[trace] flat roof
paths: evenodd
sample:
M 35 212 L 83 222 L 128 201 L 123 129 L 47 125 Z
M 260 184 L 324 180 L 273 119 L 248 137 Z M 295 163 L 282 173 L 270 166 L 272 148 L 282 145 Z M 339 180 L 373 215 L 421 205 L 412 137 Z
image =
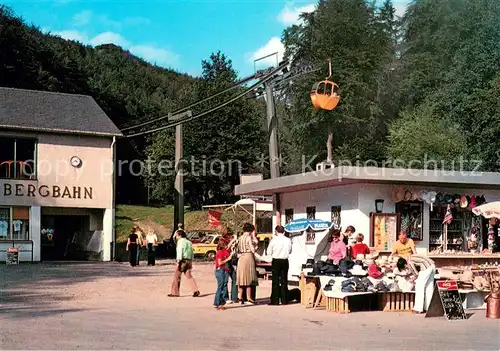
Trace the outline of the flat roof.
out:
M 349 184 L 364 183 L 387 184 L 407 184 L 427 186 L 432 185 L 443 185 L 460 188 L 500 189 L 500 173 L 475 171 L 454 171 L 423 169 L 388 168 L 374 167 L 362 167 L 342 166 L 323 170 L 298 174 L 260 181 L 253 183 L 243 184 L 235 186 L 235 195 L 271 195 L 275 193 L 284 193 L 323 188 Z

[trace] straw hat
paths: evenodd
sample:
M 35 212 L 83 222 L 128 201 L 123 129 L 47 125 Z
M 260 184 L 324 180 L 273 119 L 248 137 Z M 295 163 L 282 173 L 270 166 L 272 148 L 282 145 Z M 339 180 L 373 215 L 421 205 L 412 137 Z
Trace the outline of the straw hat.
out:
M 404 200 L 405 196 L 405 189 L 402 187 L 400 187 L 397 192 L 396 197 L 397 201 L 395 202 L 400 202 Z
M 350 271 L 350 273 L 354 276 L 365 276 L 369 273 L 365 270 L 363 270 L 362 266 L 358 265 L 354 265 L 354 266 Z
M 367 266 L 376 264 L 374 263 L 376 262 L 372 259 L 366 259 L 362 262 Z
M 418 194 L 419 196 L 418 192 L 414 191 L 412 191 L 411 201 L 415 201 L 418 200 Z

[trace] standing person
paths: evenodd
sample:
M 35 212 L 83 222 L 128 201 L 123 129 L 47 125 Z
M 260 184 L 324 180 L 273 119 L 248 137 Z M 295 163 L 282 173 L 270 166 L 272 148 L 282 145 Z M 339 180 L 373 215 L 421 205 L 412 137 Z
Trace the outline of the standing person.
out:
M 129 253 L 129 261 L 131 266 L 135 267 L 137 264 L 137 257 L 138 243 L 137 245 L 138 238 L 137 231 L 137 227 L 134 226 L 128 238 L 126 249 Z
M 351 225 L 346 228 L 345 232 L 341 234 L 341 239 L 347 247 L 350 243 L 354 244 L 356 240 L 355 236 L 354 238 L 354 232 L 355 234 L 356 230 L 354 226 Z
M 136 260 L 136 264 L 139 265 L 140 263 L 140 255 L 143 244 L 143 233 L 141 229 L 139 228 L 137 228 L 136 233 L 138 237 L 137 242 L 137 247 Z
M 146 237 L 146 241 L 148 252 L 148 266 L 154 266 L 155 264 L 155 248 L 157 245 L 158 240 L 157 236 L 154 232 L 153 229 L 149 229 L 148 234 Z
M 220 240 L 217 246 L 217 250 L 215 258 L 215 274 L 217 282 L 217 289 L 215 295 L 214 303 L 215 307 L 219 310 L 224 310 L 225 308 L 226 300 L 225 295 L 227 292 L 228 287 L 229 271 L 228 263 L 231 259 L 231 255 L 227 249 L 227 242 Z
M 243 290 L 246 289 L 247 303 L 250 304 L 254 304 L 255 302 L 252 298 L 252 285 L 255 285 L 258 280 L 256 269 L 255 256 L 254 258 L 255 248 L 252 238 L 252 234 L 255 228 L 251 223 L 245 223 L 243 227 L 243 232 L 244 232 L 238 240 L 237 251 L 239 258 L 238 257 L 237 273 L 238 297 L 242 304 L 244 303 L 243 298 Z
M 227 263 L 229 271 L 229 277 L 231 280 L 231 299 L 229 299 L 229 291 L 226 289 L 224 293 L 225 299 L 228 304 L 237 303 L 238 301 L 238 291 L 236 277 L 237 272 L 236 271 L 237 263 L 238 259 L 236 249 L 237 243 L 237 239 L 236 235 L 233 235 L 228 228 L 224 227 L 221 232 L 222 237 L 221 237 L 220 241 L 227 243 L 227 249 L 231 256 L 231 260 Z
M 340 230 L 336 229 L 334 229 L 332 233 L 332 236 L 333 240 L 330 247 L 329 251 L 328 258 L 332 260 L 334 264 L 339 264 L 340 260 L 346 257 L 347 252 L 346 251 L 346 246 L 344 242 L 340 239 L 341 235 Z
M 394 243 L 390 257 L 391 256 L 397 255 L 398 256 L 406 259 L 410 257 L 412 254 L 416 254 L 415 244 L 414 244 L 413 240 L 408 238 L 406 232 L 402 231 L 401 231 L 399 235 L 399 240 Z
M 198 297 L 200 294 L 198 287 L 191 273 L 192 271 L 192 266 L 193 252 L 192 243 L 188 240 L 185 232 L 181 228 L 175 232 L 175 238 L 177 242 L 176 249 L 176 255 L 177 263 L 174 274 L 174 279 L 171 286 L 171 293 L 167 295 L 170 297 L 179 297 L 180 291 L 181 277 L 183 273 L 190 284 L 193 292 L 193 297 Z
M 292 249 L 291 239 L 285 236 L 284 226 L 278 225 L 275 229 L 276 234 L 270 242 L 268 249 L 268 253 L 272 258 L 272 289 L 270 305 L 279 305 L 280 299 L 282 305 L 288 304 L 288 275 L 289 263 L 288 259 Z

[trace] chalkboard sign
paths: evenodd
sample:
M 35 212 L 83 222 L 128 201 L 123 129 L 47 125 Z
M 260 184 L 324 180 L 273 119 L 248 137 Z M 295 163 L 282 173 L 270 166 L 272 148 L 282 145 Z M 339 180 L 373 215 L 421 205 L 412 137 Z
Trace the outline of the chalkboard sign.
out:
M 8 265 L 19 264 L 19 249 L 17 248 L 11 247 L 7 249 L 7 255 L 6 264 Z
M 445 315 L 448 320 L 459 320 L 468 319 L 463 308 L 463 303 L 459 294 L 457 281 L 447 280 L 445 281 L 437 281 L 436 286 L 426 317 L 432 317 Z

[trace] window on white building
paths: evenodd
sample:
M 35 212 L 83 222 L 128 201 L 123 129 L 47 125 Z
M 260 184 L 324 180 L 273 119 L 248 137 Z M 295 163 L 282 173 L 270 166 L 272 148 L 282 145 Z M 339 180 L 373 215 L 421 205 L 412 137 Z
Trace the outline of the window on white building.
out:
M 340 228 L 341 222 L 341 206 L 331 206 L 331 221 L 334 227 L 336 228 Z
M 312 207 L 308 207 L 306 208 L 307 218 L 310 219 L 315 219 L 316 207 L 314 206 L 310 206 Z
M 0 240 L 29 240 L 29 207 L 0 207 Z
M 285 224 L 286 224 L 290 223 L 293 219 L 294 214 L 294 210 L 292 209 L 285 209 Z
M 0 178 L 9 179 L 35 179 L 36 163 L 36 140 L 32 139 L 0 137 Z

